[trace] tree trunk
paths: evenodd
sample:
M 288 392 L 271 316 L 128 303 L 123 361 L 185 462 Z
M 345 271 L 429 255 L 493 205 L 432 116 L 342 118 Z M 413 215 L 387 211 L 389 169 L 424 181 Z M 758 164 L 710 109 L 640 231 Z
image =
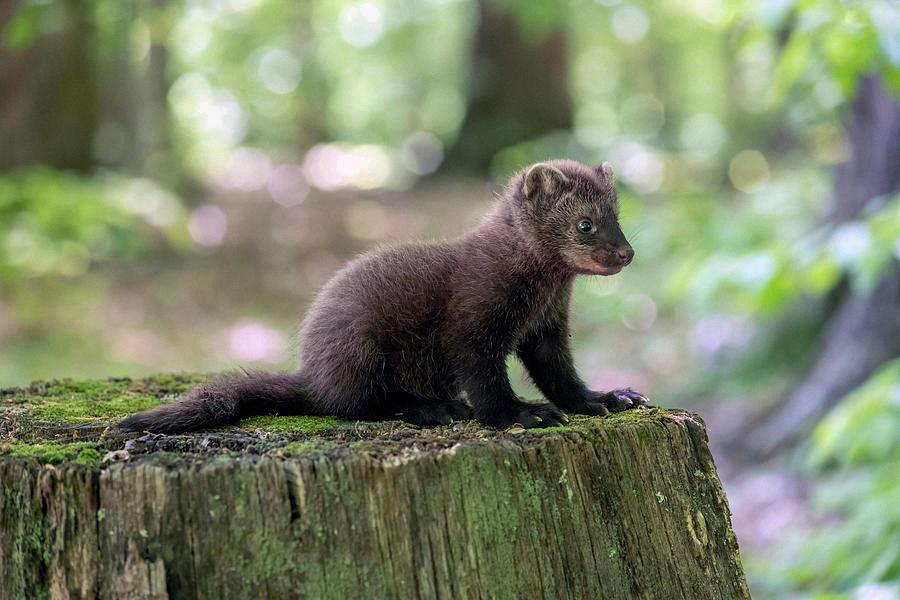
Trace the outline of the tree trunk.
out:
M 160 41 L 166 28 L 168 0 L 153 0 L 149 2 L 135 2 L 131 0 L 118 3 L 119 18 L 114 26 L 108 27 L 107 44 L 111 47 L 100 54 L 99 82 L 103 93 L 100 101 L 101 127 L 105 134 L 98 149 L 101 164 L 143 174 L 174 187 L 182 173 L 177 161 L 171 155 L 170 124 L 167 95 L 170 88 L 168 77 L 169 52 L 165 44 Z M 149 24 L 151 39 L 144 56 L 135 56 L 133 36 L 133 22 L 141 17 Z
M 556 129 L 569 129 L 572 124 L 572 109 L 568 86 L 568 64 L 565 32 L 559 27 L 538 34 L 528 34 L 523 31 L 517 17 L 494 0 L 479 0 L 478 5 L 479 22 L 474 40 L 469 79 L 469 102 L 466 115 L 457 140 L 448 157 L 447 166 L 451 169 L 463 169 L 477 173 L 487 173 L 493 156 L 500 150 Z
M 817 354 L 811 366 L 784 403 L 765 416 L 750 439 L 751 449 L 757 454 L 766 455 L 786 446 L 807 431 L 847 394 L 862 383 L 884 362 L 900 355 L 900 264 L 894 260 L 874 290 L 867 295 L 856 293 L 847 285 L 841 285 L 830 303 L 835 307 L 824 327 Z M 837 224 L 856 219 L 873 198 L 900 193 L 900 102 L 885 89 L 879 77 L 866 76 L 861 79 L 857 95 L 850 112 L 847 133 L 851 158 L 836 170 L 833 206 L 829 220 Z
M 424 430 L 397 422 L 349 423 L 326 417 L 258 417 L 222 430 L 179 436 L 111 434 L 105 427 L 125 413 L 172 398 L 197 380 L 188 377 L 164 376 L 141 381 L 53 382 L 0 393 L 2 511 L 0 523 L 0 598 L 42 597 L 71 598 L 621 598 L 701 599 L 749 598 L 727 505 L 699 418 L 683 411 L 654 409 L 601 418 L 575 418 L 572 427 L 498 433 L 468 421 Z
M 62 169 L 89 170 L 93 165 L 93 143 L 97 125 L 97 97 L 95 83 L 95 62 L 92 42 L 94 37 L 89 15 L 90 3 L 77 0 L 66 0 L 60 3 L 61 25 L 56 32 L 40 36 L 31 46 L 21 49 L 6 49 L 0 43 L 0 131 L 2 135 L 0 146 L 0 171 L 26 165 L 43 164 Z M 0 31 L 4 31 L 21 2 L 8 2 L 0 6 Z

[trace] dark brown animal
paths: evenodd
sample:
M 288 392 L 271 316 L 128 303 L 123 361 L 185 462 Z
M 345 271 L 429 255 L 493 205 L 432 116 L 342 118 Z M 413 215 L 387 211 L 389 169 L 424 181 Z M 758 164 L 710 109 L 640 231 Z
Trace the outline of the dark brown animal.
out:
M 514 176 L 497 204 L 475 231 L 453 243 L 413 244 L 372 251 L 347 264 L 321 291 L 302 324 L 302 365 L 292 374 L 245 373 L 217 376 L 188 393 L 180 401 L 133 415 L 119 424 L 120 429 L 172 433 L 230 424 L 246 416 L 266 413 L 328 415 L 367 420 L 400 419 L 423 425 L 446 423 L 473 415 L 482 423 L 502 429 L 517 424 L 527 427 L 558 425 L 569 420 L 562 411 L 599 415 L 648 405 L 646 397 L 629 389 L 604 392 L 590 391 L 576 374 L 569 346 L 568 309 L 573 279 L 578 274 L 613 275 L 631 262 L 634 253 L 618 224 L 618 200 L 608 162 L 595 169 L 572 161 L 556 160 L 533 165 Z M 515 352 L 549 403 L 524 403 L 514 394 L 506 372 L 506 357 Z

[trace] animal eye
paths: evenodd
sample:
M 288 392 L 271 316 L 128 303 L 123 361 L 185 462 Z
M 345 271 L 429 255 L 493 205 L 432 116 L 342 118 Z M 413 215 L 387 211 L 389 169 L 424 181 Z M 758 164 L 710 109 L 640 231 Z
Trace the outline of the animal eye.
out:
M 580 220 L 578 224 L 578 228 L 581 232 L 585 233 L 589 233 L 593 228 L 593 224 L 590 219 L 584 219 Z

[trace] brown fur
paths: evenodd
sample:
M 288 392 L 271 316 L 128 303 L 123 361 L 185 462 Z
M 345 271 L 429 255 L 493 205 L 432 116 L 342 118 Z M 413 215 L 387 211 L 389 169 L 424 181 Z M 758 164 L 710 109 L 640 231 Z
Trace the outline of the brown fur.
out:
M 609 167 L 592 168 L 572 161 L 559 160 L 538 164 L 516 174 L 492 211 L 472 233 L 452 243 L 402 245 L 373 251 L 347 264 L 320 292 L 301 326 L 301 367 L 296 373 L 283 375 L 257 374 L 220 376 L 189 392 L 180 402 L 137 414 L 119 424 L 123 429 L 177 432 L 230 423 L 246 415 L 270 412 L 333 415 L 351 419 L 403 419 L 420 424 L 443 423 L 467 417 L 473 408 L 476 419 L 499 428 L 518 423 L 527 427 L 558 424 L 567 420 L 560 409 L 597 414 L 646 404 L 646 399 L 634 391 L 591 392 L 575 373 L 568 341 L 568 308 L 573 277 L 581 272 L 611 274 L 629 263 L 633 254 L 618 225 L 618 202 Z M 525 404 L 514 395 L 506 373 L 506 357 L 516 352 L 550 404 Z M 590 233 L 580 232 L 577 225 L 585 216 L 596 225 Z

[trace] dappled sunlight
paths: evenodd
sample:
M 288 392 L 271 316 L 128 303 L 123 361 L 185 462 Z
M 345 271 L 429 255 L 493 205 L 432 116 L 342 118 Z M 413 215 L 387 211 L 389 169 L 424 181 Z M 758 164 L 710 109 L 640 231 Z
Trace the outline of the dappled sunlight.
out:
M 336 144 L 320 144 L 310 149 L 303 160 L 303 172 L 310 184 L 322 190 L 331 191 L 351 187 L 367 189 L 396 186 L 401 176 L 396 153 L 384 147 L 373 145 L 351 146 Z
M 221 166 L 211 172 L 211 183 L 226 190 L 233 190 L 245 192 L 255 192 L 265 187 L 274 176 L 271 160 L 263 151 L 247 147 L 239 147 L 230 153 L 228 157 Z

